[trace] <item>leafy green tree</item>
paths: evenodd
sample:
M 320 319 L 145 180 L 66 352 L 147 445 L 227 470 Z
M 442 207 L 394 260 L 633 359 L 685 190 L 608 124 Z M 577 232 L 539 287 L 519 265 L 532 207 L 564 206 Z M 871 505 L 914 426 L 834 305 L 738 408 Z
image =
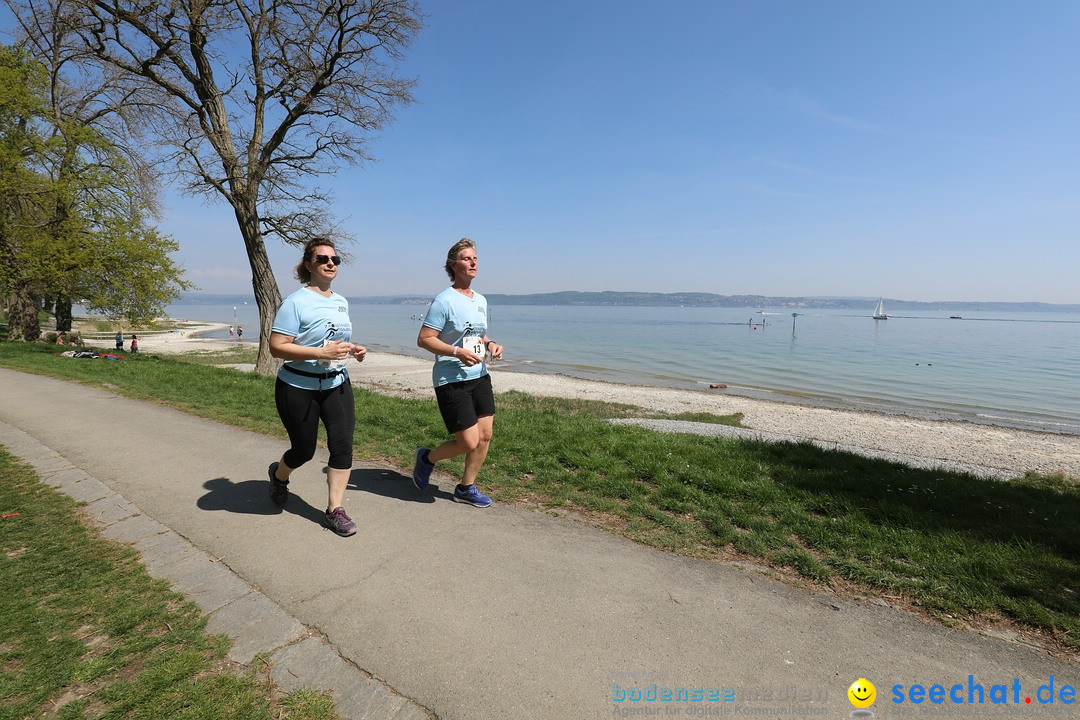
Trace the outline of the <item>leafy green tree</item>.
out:
M 0 286 L 8 317 L 8 339 L 35 340 L 40 333 L 37 317 L 37 299 L 41 294 L 40 273 L 41 257 L 40 236 L 33 229 L 40 220 L 41 201 L 48 193 L 48 180 L 32 168 L 43 153 L 45 144 L 38 130 L 46 108 L 43 97 L 47 79 L 40 66 L 32 62 L 23 49 L 0 45 Z
M 179 249 L 177 242 L 147 223 L 150 214 L 135 189 L 130 187 L 131 176 L 124 172 L 126 165 L 123 154 L 103 152 L 109 145 L 102 137 L 82 139 L 83 147 L 90 142 L 106 163 L 73 161 L 66 164 L 60 177 L 49 227 L 51 278 L 48 287 L 58 298 L 78 298 L 89 311 L 141 325 L 161 314 L 165 306 L 191 285 L 182 278 L 182 271 L 170 256 Z
M 56 152 L 48 166 L 53 175 L 52 213 L 48 223 L 50 266 L 49 290 L 55 295 L 58 314 L 76 298 L 89 310 L 138 324 L 156 317 L 182 290 L 191 289 L 170 254 L 178 250 L 177 243 L 147 223 L 152 216 L 141 174 L 131 167 L 130 155 L 93 128 L 81 122 L 66 119 L 54 123 Z
M 22 113 L 23 121 L 3 125 L 9 130 L 3 137 L 5 163 L 0 181 L 13 189 L 3 213 L 2 281 L 8 300 L 9 338 L 36 339 L 40 333 L 35 321 L 39 297 L 56 297 L 59 329 L 70 329 L 71 298 L 83 299 L 89 309 L 137 323 L 155 317 L 182 290 L 190 287 L 169 255 L 177 249 L 176 243 L 146 223 L 151 214 L 152 195 L 145 189 L 146 176 L 132 162 L 132 154 L 106 138 L 94 124 L 111 113 L 100 92 L 91 112 L 76 112 L 91 107 L 85 94 L 75 94 L 76 104 L 62 102 L 73 95 L 54 67 L 28 61 L 26 51 L 4 47 L 10 83 L 5 83 L 10 100 L 4 104 L 10 114 Z
M 156 210 L 157 175 L 141 150 L 146 141 L 139 93 L 119 72 L 99 62 L 81 46 L 74 31 L 75 6 L 67 2 L 40 3 L 33 12 L 17 15 L 22 43 L 43 66 L 48 76 L 47 100 L 49 148 L 41 169 L 52 181 L 49 216 L 42 228 L 51 238 L 47 251 L 49 262 L 49 293 L 55 302 L 57 329 L 70 329 L 72 299 L 97 299 L 89 306 L 111 315 L 133 319 L 156 315 L 182 289 L 189 288 L 167 253 L 177 250 L 174 242 L 147 228 L 146 221 Z M 122 240 L 127 252 L 134 252 L 137 242 L 152 246 L 138 249 L 141 262 L 117 263 L 112 246 Z M 115 289 L 145 287 L 150 293 L 139 300 Z M 114 288 L 108 293 L 93 282 L 110 282 Z M 122 297 L 129 297 L 126 307 L 115 304 Z M 105 263 L 113 265 L 107 273 L 101 271 Z
M 162 278 L 174 278 L 179 272 L 169 255 L 178 249 L 177 243 L 169 237 L 161 234 L 154 228 L 145 226 L 136 217 L 126 221 L 114 221 L 98 235 L 100 251 L 92 262 L 84 266 L 73 291 L 89 311 L 101 313 L 116 319 L 122 318 L 133 324 L 142 324 L 161 314 L 162 308 L 177 297 L 177 290 L 191 288 L 186 282 L 175 280 L 163 283 Z

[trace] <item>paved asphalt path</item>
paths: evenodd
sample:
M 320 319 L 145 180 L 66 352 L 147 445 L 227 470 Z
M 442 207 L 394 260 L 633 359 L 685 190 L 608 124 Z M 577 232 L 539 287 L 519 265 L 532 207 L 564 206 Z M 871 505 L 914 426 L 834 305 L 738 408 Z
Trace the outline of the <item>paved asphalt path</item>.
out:
M 448 720 L 623 717 L 644 714 L 685 717 L 732 715 L 847 717 L 855 710 L 847 696 L 848 686 L 861 677 L 877 685 L 874 716 L 1078 717 L 1080 705 L 1062 703 L 1062 686 L 1080 687 L 1080 665 L 1013 642 L 927 622 L 891 607 L 792 588 L 756 570 L 679 557 L 635 544 L 576 520 L 500 503 L 486 511 L 451 502 L 452 479 L 436 474 L 431 492 L 418 493 L 409 481 L 410 457 L 394 468 L 357 459 L 345 504 L 360 529 L 355 537 L 341 539 L 322 527 L 325 451 L 295 474 L 289 506 L 278 513 L 268 500 L 266 468 L 284 449 L 282 441 L 72 383 L 0 369 L 0 443 L 31 459 L 58 486 L 105 488 L 107 498 L 87 496 L 89 513 L 121 539 L 134 539 L 152 571 L 180 567 L 170 579 L 211 613 L 210 627 L 235 637 L 234 657 L 244 662 L 260 651 L 274 650 L 275 677 L 287 687 L 304 681 L 331 687 L 345 717 L 436 717 Z M 893 685 L 953 686 L 964 703 L 893 703 Z M 701 701 L 634 701 L 635 690 L 649 695 L 655 691 L 706 688 Z M 1053 677 L 1055 703 L 1040 704 L 1034 694 Z M 1007 685 L 1006 704 L 990 704 L 993 685 Z M 968 684 L 983 686 L 985 704 L 967 704 L 979 692 Z M 1019 705 L 1012 700 L 1016 680 L 1021 684 Z

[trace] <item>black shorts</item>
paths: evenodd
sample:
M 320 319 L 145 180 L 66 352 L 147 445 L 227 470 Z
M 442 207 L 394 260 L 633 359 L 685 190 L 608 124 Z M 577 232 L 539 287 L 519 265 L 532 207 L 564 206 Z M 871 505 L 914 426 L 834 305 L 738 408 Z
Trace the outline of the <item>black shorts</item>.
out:
M 436 398 L 445 426 L 450 433 L 456 433 L 476 425 L 480 416 L 493 416 L 495 412 L 495 405 L 490 375 L 486 374 L 478 379 L 451 383 L 435 387 Z

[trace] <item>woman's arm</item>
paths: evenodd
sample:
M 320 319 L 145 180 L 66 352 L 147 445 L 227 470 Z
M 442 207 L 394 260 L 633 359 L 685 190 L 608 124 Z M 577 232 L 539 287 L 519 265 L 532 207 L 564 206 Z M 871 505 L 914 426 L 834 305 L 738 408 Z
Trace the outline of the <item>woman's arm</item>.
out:
M 417 339 L 418 346 L 434 354 L 454 357 L 468 367 L 480 363 L 483 359 L 463 348 L 446 343 L 438 338 L 439 330 L 428 326 L 422 326 Z
M 295 337 L 272 331 L 270 338 L 269 345 L 270 352 L 273 357 L 288 361 L 317 360 L 345 360 L 351 352 L 351 344 L 339 340 L 331 342 L 319 347 L 300 345 L 295 343 Z
M 493 360 L 501 359 L 503 354 L 503 346 L 490 339 L 485 335 L 483 342 L 485 348 Z

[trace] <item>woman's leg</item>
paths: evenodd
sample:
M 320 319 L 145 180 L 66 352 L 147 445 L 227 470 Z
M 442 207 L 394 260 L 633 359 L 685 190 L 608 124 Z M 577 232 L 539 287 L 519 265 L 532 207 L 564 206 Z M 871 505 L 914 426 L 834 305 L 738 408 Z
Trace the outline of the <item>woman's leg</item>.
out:
M 478 431 L 478 440 L 474 448 L 466 454 L 463 478 L 461 485 L 466 486 L 475 484 L 479 471 L 487 457 L 493 430 L 493 415 L 479 416 L 477 424 L 474 428 Z
M 330 455 L 327 472 L 328 498 L 328 512 L 343 506 L 345 491 L 350 477 L 353 458 L 353 438 L 355 427 L 355 403 L 351 385 L 347 379 L 342 385 L 329 392 L 323 400 L 321 410 L 321 417 L 327 432 L 327 443 Z
M 435 449 L 429 451 L 429 461 L 433 463 L 462 455 L 467 455 L 478 447 L 480 443 L 480 432 L 478 424 L 454 433 L 455 439 L 446 441 Z
M 293 471 L 307 462 L 313 457 L 316 447 L 320 414 L 316 392 L 294 387 L 278 379 L 275 385 L 275 401 L 279 417 L 289 436 L 291 446 L 283 455 L 278 465 L 276 476 L 278 480 L 287 481 Z
M 433 464 L 439 461 L 462 455 L 466 456 L 462 486 L 474 485 L 478 473 L 486 458 L 491 440 L 495 408 L 490 376 L 485 375 L 478 380 L 435 388 L 441 414 L 448 429 L 465 424 L 465 429 L 453 431 L 455 438 L 428 452 L 428 461 Z
M 290 468 L 285 461 L 285 455 L 283 454 L 274 471 L 274 478 L 279 481 L 288 484 L 290 475 L 296 468 Z
M 327 473 L 328 497 L 328 505 L 327 510 L 331 511 L 336 508 L 343 506 L 345 493 L 351 473 L 351 469 L 338 469 L 328 468 Z
M 493 430 L 493 415 L 478 417 L 477 424 L 456 433 L 454 440 L 448 441 L 433 450 L 429 451 L 429 460 L 433 463 L 465 454 L 465 466 L 461 486 L 473 485 L 488 453 Z

